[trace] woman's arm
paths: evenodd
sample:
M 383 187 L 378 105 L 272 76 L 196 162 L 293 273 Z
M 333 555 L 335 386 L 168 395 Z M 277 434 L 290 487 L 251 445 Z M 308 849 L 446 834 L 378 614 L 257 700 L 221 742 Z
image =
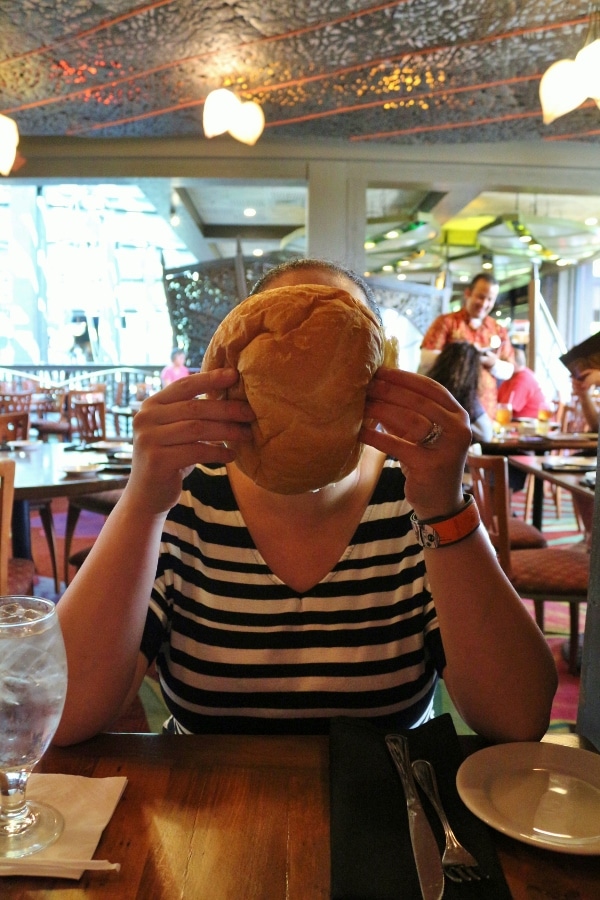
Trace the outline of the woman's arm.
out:
M 221 393 L 237 382 L 237 372 L 229 369 L 194 375 L 177 381 L 145 401 L 134 419 L 134 446 L 131 476 L 119 502 L 107 520 L 90 553 L 57 606 L 67 652 L 68 688 L 64 712 L 54 742 L 63 745 L 80 741 L 109 726 L 127 698 L 137 689 L 145 670 L 140 644 L 156 568 L 163 527 L 168 510 L 178 502 L 183 477 L 199 462 L 231 462 L 235 455 L 223 442 L 247 440 L 253 415 L 247 402 L 198 397 L 206 392 Z
M 503 572 L 482 525 L 472 535 L 457 543 L 423 551 L 446 655 L 445 681 L 454 703 L 469 727 L 493 741 L 538 740 L 547 728 L 558 675 L 546 641 Z M 365 416 L 380 423 L 383 431 L 365 427 L 361 433 L 362 440 L 399 459 L 406 477 L 406 495 L 420 520 L 452 516 L 464 506 L 461 485 L 470 433 L 467 414 L 442 386 L 422 376 L 396 370 L 380 370 L 370 386 Z M 442 429 L 440 440 L 426 446 L 421 443 L 435 421 Z

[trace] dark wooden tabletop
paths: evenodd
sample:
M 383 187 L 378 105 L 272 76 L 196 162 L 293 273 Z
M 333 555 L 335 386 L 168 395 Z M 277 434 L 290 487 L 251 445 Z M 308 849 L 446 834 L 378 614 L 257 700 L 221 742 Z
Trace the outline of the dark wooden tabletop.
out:
M 126 790 L 102 837 L 94 857 L 122 864 L 120 873 L 86 872 L 78 882 L 61 879 L 18 877 L 0 878 L 0 896 L 14 900 L 76 900 L 119 897 L 123 900 L 286 900 L 327 900 L 330 888 L 328 748 L 327 737 L 185 736 L 107 734 L 67 749 L 50 748 L 39 770 L 98 777 L 124 774 L 128 780 Z M 494 832 L 499 855 L 514 900 L 596 900 L 600 895 L 600 857 L 578 856 L 541 850 Z M 575 735 L 555 735 L 552 740 L 580 748 L 586 744 Z M 478 738 L 460 738 L 467 753 L 482 746 Z
M 539 479 L 547 481 L 572 492 L 588 497 L 594 496 L 594 488 L 582 482 L 585 472 L 583 468 L 579 471 L 570 471 L 559 468 L 551 469 L 543 468 L 547 460 L 536 456 L 510 456 L 510 464 L 527 473 L 532 474 Z M 579 460 L 593 464 L 594 470 L 596 461 L 594 457 L 587 457 L 583 460 L 578 456 L 567 457 L 570 464 L 575 466 Z
M 57 442 L 38 442 L 33 449 L 13 451 L 9 453 L 1 453 L 16 460 L 15 483 L 15 500 L 36 500 L 64 496 L 68 497 L 124 487 L 129 477 L 128 471 L 103 470 L 84 477 L 68 475 L 64 472 L 65 468 L 102 460 L 109 462 L 105 453 L 86 451 L 80 452 L 67 449 L 68 445 Z
M 563 449 L 595 452 L 597 447 L 598 435 L 580 433 L 574 434 L 555 432 L 552 437 L 546 436 L 510 434 L 502 439 L 497 438 L 491 441 L 480 442 L 483 454 L 500 454 L 509 455 L 523 453 L 529 451 L 539 454 Z

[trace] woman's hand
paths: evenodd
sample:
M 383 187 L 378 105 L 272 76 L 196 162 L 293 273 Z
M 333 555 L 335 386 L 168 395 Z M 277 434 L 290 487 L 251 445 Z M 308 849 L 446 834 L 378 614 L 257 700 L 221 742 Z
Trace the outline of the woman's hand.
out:
M 428 377 L 400 370 L 380 368 L 368 388 L 364 423 L 359 436 L 362 441 L 399 460 L 406 478 L 406 496 L 419 518 L 425 519 L 452 514 L 462 506 L 462 484 L 466 455 L 471 439 L 471 430 L 467 413 L 445 388 Z
M 226 463 L 235 460 L 235 451 L 226 445 L 251 439 L 250 424 L 255 417 L 248 403 L 242 400 L 225 400 L 226 393 L 238 380 L 238 373 L 233 369 L 220 369 L 209 372 L 190 375 L 175 382 L 145 400 L 133 420 L 133 458 L 131 475 L 126 490 L 128 497 L 134 497 L 138 507 L 154 515 L 168 511 L 178 501 L 183 479 L 197 463 Z
M 581 372 L 579 378 L 572 377 L 572 383 L 577 393 L 586 392 L 592 387 L 600 384 L 600 370 L 594 369 L 588 369 Z

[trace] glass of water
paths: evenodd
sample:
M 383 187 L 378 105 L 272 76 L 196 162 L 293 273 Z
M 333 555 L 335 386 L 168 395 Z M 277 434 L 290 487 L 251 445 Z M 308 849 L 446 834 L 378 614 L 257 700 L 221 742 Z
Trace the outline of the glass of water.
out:
M 48 805 L 27 800 L 25 794 L 29 774 L 46 750 L 56 730 L 63 710 L 67 685 L 67 668 L 64 644 L 54 604 L 46 600 L 24 596 L 0 597 L 0 859 L 20 857 L 35 853 L 55 841 L 65 826 L 61 814 Z

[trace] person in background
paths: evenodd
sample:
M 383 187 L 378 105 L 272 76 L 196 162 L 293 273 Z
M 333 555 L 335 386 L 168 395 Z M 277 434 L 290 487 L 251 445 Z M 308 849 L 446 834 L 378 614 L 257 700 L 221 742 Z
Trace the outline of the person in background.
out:
M 464 292 L 464 305 L 459 311 L 440 315 L 431 323 L 422 340 L 419 372 L 427 375 L 437 355 L 450 343 L 457 341 L 468 341 L 481 351 L 482 373 L 479 396 L 482 404 L 490 419 L 494 420 L 497 401 L 498 381 L 507 380 L 514 372 L 514 352 L 507 330 L 489 315 L 495 304 L 499 290 L 498 283 L 493 275 L 483 272 L 476 275 Z
M 572 375 L 571 380 L 573 393 L 580 403 L 582 412 L 591 431 L 599 432 L 600 413 L 591 395 L 591 390 L 600 384 L 600 370 L 588 369 L 581 372 L 578 377 Z M 572 498 L 574 509 L 584 529 L 587 546 L 590 550 L 593 522 L 593 513 L 594 503 L 593 498 L 573 493 Z
M 186 377 L 190 374 L 190 370 L 185 366 L 185 352 L 179 348 L 174 348 L 171 354 L 171 363 L 163 369 L 160 375 L 161 383 L 163 388 L 184 377 Z
M 251 438 L 252 408 L 247 401 L 226 396 L 240 376 L 232 367 L 192 374 L 149 397 L 135 416 L 132 471 L 122 495 L 86 559 L 57 606 L 68 658 L 69 682 L 66 705 L 53 742 L 63 745 L 81 741 L 108 727 L 135 697 L 153 660 L 171 716 L 165 726 L 168 733 L 327 733 L 332 716 L 355 715 L 389 730 L 417 726 L 432 717 L 435 687 L 441 676 L 461 717 L 475 731 L 491 741 L 538 741 L 547 729 L 558 676 L 548 644 L 501 568 L 472 499 L 463 495 L 462 480 L 471 435 L 467 413 L 441 384 L 415 373 L 381 366 L 369 384 L 359 436 L 364 449 L 351 473 L 319 490 L 280 495 L 260 487 L 235 464 L 236 448 Z M 254 288 L 253 295 L 271 288 L 319 284 L 343 290 L 377 311 L 372 290 L 356 273 L 324 260 L 301 259 L 270 269 Z
M 525 352 L 520 348 L 514 348 L 514 373 L 510 378 L 502 382 L 498 388 L 498 403 L 511 403 L 513 410 L 513 418 L 537 418 L 540 409 L 550 409 L 550 404 L 535 374 L 526 364 Z
M 465 341 L 456 341 L 446 346 L 436 358 L 427 376 L 444 386 L 469 414 L 473 441 L 491 441 L 493 437 L 493 422 L 483 408 L 478 395 L 482 369 L 480 352 L 475 346 Z
M 591 389 L 600 385 L 600 370 L 592 369 L 588 369 L 581 372 L 579 377 L 572 376 L 571 381 L 573 392 L 579 401 L 586 421 L 591 431 L 598 432 L 600 415 L 599 411 L 591 395 Z

